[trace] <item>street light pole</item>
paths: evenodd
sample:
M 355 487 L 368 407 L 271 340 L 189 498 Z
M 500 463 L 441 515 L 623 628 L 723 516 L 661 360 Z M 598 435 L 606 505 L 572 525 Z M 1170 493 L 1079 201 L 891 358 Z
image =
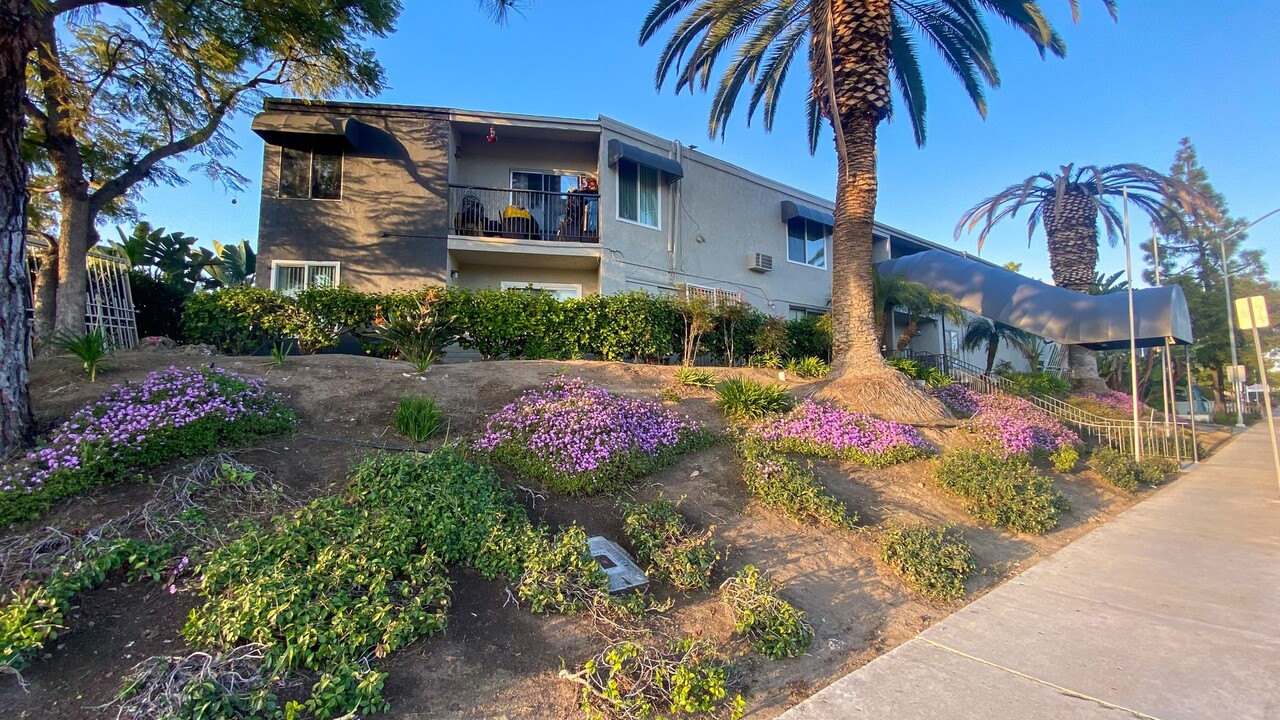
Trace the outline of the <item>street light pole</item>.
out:
M 1234 373 L 1239 364 L 1236 344 L 1235 323 L 1231 293 L 1230 276 L 1227 251 L 1225 246 L 1226 242 L 1238 236 L 1269 217 L 1280 212 L 1280 207 L 1261 216 L 1253 221 L 1220 239 L 1220 248 L 1222 257 L 1224 277 L 1224 284 L 1228 314 L 1227 320 L 1230 338 L 1231 359 Z M 1236 376 L 1233 386 L 1237 415 L 1237 428 L 1245 427 L 1244 423 L 1240 389 L 1243 379 Z M 1260 367 L 1260 373 L 1265 374 L 1265 370 Z

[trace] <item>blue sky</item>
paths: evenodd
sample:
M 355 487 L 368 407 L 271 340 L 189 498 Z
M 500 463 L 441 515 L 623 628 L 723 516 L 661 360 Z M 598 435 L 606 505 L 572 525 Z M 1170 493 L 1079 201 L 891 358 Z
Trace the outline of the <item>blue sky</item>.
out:
M 1235 215 L 1254 218 L 1280 205 L 1280 141 L 1276 123 L 1280 112 L 1280 27 L 1272 0 L 1121 2 L 1121 22 L 1112 24 L 1100 0 L 1082 0 L 1082 22 L 1071 25 L 1067 0 L 1042 0 L 1069 44 L 1066 60 L 1041 60 L 1029 42 L 1003 26 L 992 26 L 1003 86 L 988 93 L 989 117 L 981 120 L 956 81 L 927 48 L 923 48 L 929 106 L 929 141 L 919 150 L 906 122 L 881 125 L 879 221 L 973 253 L 974 238 L 951 239 L 958 216 L 970 205 L 1010 183 L 1059 165 L 1137 162 L 1167 171 L 1180 137 L 1191 136 L 1216 188 L 1225 194 Z M 738 117 L 723 142 L 706 137 L 709 96 L 656 92 L 651 79 L 660 44 L 639 47 L 635 38 L 649 3 L 645 0 L 538 0 L 504 27 L 491 24 L 470 0 L 408 1 L 396 34 L 375 43 L 389 85 L 376 101 L 590 118 L 604 114 L 825 197 L 834 195 L 835 160 L 829 139 L 812 158 L 806 148 L 803 109 L 804 77 L 794 73 L 772 134 Z M 252 180 L 249 190 L 235 198 L 198 176 L 187 187 L 148 189 L 142 213 L 155 224 L 222 242 L 256 238 L 262 142 L 248 130 L 248 114 L 233 120 L 233 137 L 242 147 L 233 165 Z M 1047 280 L 1049 272 L 1041 233 L 1027 246 L 1025 224 L 1016 220 L 989 239 L 982 256 L 997 262 L 1022 261 L 1024 273 Z M 1280 249 L 1280 216 L 1259 225 L 1251 234 L 1251 246 Z M 1099 268 L 1105 271 L 1124 269 L 1123 250 L 1104 246 Z M 1272 258 L 1271 276 L 1280 278 L 1280 259 Z M 1149 232 L 1139 220 L 1134 236 Z

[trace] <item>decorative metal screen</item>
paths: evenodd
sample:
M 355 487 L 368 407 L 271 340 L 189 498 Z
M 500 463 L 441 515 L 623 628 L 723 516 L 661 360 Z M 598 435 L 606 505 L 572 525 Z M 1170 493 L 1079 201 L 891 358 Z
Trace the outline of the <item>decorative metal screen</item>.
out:
M 128 274 L 129 269 L 125 261 L 95 248 L 90 250 L 87 265 L 86 331 L 101 328 L 113 348 L 131 348 L 137 345 L 138 337 L 135 311 Z M 34 308 L 34 279 L 40 266 L 40 252 L 49 246 L 42 239 L 27 237 L 28 286 L 28 308 Z

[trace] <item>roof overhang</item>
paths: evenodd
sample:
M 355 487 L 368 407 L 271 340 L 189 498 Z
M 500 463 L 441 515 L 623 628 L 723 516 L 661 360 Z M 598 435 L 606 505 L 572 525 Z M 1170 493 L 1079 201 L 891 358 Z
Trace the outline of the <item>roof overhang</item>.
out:
M 664 175 L 668 184 L 672 183 L 683 178 L 683 169 L 680 163 L 673 159 L 623 142 L 616 139 L 610 139 L 608 143 L 608 165 L 613 168 L 621 158 L 661 171 Z
M 377 130 L 352 117 L 343 118 L 316 114 L 265 112 L 254 117 L 251 126 L 252 131 L 272 145 L 290 146 L 319 137 L 339 139 L 348 150 L 362 150 L 371 145 Z
M 881 277 L 899 275 L 910 281 L 919 282 L 950 296 L 961 306 L 975 313 L 1065 345 L 1079 345 L 1096 350 L 1128 348 L 1130 344 L 1128 293 L 1121 292 L 1104 295 L 1087 295 L 1036 281 L 1011 271 L 940 250 L 929 250 L 880 263 L 876 267 Z M 1194 340 L 1188 306 L 1181 286 L 1137 289 L 1133 293 L 1136 346 L 1190 345 Z
M 804 205 L 789 200 L 781 202 L 781 214 L 783 223 L 795 218 L 801 218 L 815 222 L 828 227 L 834 227 L 834 215 L 823 210 Z

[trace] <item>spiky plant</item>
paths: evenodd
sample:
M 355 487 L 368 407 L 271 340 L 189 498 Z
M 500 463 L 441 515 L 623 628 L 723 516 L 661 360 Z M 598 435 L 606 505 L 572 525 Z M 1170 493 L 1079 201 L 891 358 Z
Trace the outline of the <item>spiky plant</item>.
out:
M 833 372 L 823 393 L 865 407 L 874 406 L 902 418 L 941 418 L 944 410 L 887 369 L 880 355 L 880 335 L 873 309 L 872 233 L 877 193 L 876 138 L 879 124 L 893 115 L 892 85 L 896 85 L 917 143 L 925 143 L 925 91 L 917 45 L 922 41 L 937 50 L 961 83 L 980 114 L 986 115 L 985 89 L 1000 83 L 983 14 L 989 13 L 1029 37 L 1041 54 L 1064 55 L 1065 45 L 1033 0 L 656 0 L 643 24 L 639 39 L 643 45 L 669 25 L 675 26 L 661 53 L 656 72 L 657 87 L 671 82 L 677 91 L 707 90 L 718 75 L 708 128 L 710 135 L 722 135 L 745 92 L 748 121 L 759 111 L 766 131 L 772 129 L 782 95 L 781 89 L 798 56 L 805 53 L 809 149 L 815 152 L 824 125 L 833 128 L 838 158 L 835 224 L 832 235 Z M 722 75 L 714 71 L 719 60 L 730 57 Z M 1115 0 L 1102 0 L 1114 16 Z

